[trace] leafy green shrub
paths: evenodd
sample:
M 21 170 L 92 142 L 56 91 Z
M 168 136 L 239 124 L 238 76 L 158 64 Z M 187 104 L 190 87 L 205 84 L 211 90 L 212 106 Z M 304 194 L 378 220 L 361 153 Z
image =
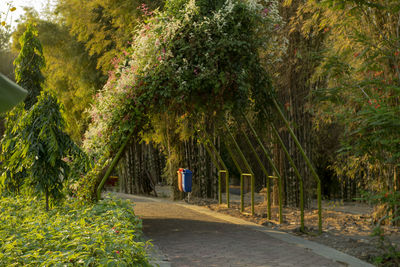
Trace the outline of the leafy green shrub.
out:
M 75 200 L 66 201 L 64 205 L 47 212 L 41 207 L 40 202 L 32 198 L 2 198 L 0 202 L 0 261 L 2 266 L 50 266 L 54 265 L 67 266 L 150 266 L 144 249 L 151 244 L 140 241 L 141 231 L 141 222 L 135 215 L 128 201 L 116 200 L 103 200 L 94 205 L 84 204 Z

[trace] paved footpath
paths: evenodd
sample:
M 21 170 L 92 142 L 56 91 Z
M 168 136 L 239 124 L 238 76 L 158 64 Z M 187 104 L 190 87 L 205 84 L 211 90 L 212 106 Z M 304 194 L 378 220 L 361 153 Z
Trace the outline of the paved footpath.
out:
M 117 194 L 122 198 L 130 199 L 134 204 L 135 213 L 143 220 L 143 230 L 146 237 L 152 240 L 158 254 L 159 261 L 154 261 L 161 266 L 219 266 L 308 266 L 372 266 L 353 257 L 319 244 L 278 231 L 269 229 L 240 219 L 214 212 L 202 207 L 169 201 L 123 194 Z

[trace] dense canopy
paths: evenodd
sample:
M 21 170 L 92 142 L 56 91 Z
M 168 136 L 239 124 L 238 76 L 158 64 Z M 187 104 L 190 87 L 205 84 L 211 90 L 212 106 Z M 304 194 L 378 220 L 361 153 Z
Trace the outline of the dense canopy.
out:
M 184 121 L 199 121 L 203 117 L 213 117 L 215 122 L 224 117 L 224 112 L 244 110 L 251 105 L 265 105 L 272 91 L 268 76 L 260 61 L 259 50 L 271 42 L 275 24 L 279 18 L 274 12 L 266 13 L 264 6 L 255 2 L 230 0 L 223 2 L 217 0 L 215 5 L 204 5 L 202 1 L 180 1 L 182 8 L 175 8 L 179 1 L 170 1 L 164 11 L 149 12 L 147 6 L 141 5 L 146 18 L 137 30 L 131 47 L 125 51 L 121 58 L 115 59 L 115 71 L 111 73 L 109 80 L 101 92 L 97 94 L 97 100 L 91 111 L 92 123 L 86 135 L 85 145 L 88 149 L 101 150 L 109 143 L 116 144 L 131 130 L 139 131 L 157 127 L 157 125 L 148 125 L 152 118 L 161 114 L 170 114 L 176 124 L 175 129 Z

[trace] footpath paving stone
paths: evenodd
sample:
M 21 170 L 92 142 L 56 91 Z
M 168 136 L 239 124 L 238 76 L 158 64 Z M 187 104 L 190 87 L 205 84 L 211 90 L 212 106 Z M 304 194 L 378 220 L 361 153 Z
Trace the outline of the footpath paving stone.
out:
M 272 237 L 260 232 L 241 225 L 231 223 L 185 207 L 171 202 L 163 202 L 147 200 L 145 198 L 130 196 L 135 206 L 135 212 L 143 221 L 143 230 L 145 235 L 153 241 L 173 266 L 282 266 L 346 266 L 316 254 L 305 248 L 294 245 Z

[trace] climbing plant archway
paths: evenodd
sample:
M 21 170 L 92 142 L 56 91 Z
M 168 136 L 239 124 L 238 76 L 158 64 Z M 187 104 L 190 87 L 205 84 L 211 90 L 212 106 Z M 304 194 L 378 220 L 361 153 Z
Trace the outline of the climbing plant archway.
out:
M 95 197 L 99 198 L 102 186 L 121 156 L 131 137 L 148 140 L 161 144 L 166 151 L 171 172 L 175 173 L 172 163 L 178 153 L 176 147 L 181 141 L 197 135 L 196 130 L 206 125 L 205 131 L 224 125 L 227 111 L 236 117 L 250 109 L 262 115 L 264 108 L 273 109 L 275 104 L 273 88 L 260 58 L 260 51 L 267 49 L 272 58 L 285 42 L 276 39 L 277 25 L 282 23 L 275 1 L 235 0 L 218 1 L 206 0 L 170 0 L 163 11 L 148 12 L 145 6 L 144 22 L 135 32 L 133 43 L 115 63 L 115 70 L 110 73 L 108 81 L 104 88 L 97 96 L 91 111 L 92 122 L 85 136 L 84 146 L 91 155 L 97 158 L 97 166 L 82 179 L 81 184 L 87 190 L 82 190 L 88 198 Z

